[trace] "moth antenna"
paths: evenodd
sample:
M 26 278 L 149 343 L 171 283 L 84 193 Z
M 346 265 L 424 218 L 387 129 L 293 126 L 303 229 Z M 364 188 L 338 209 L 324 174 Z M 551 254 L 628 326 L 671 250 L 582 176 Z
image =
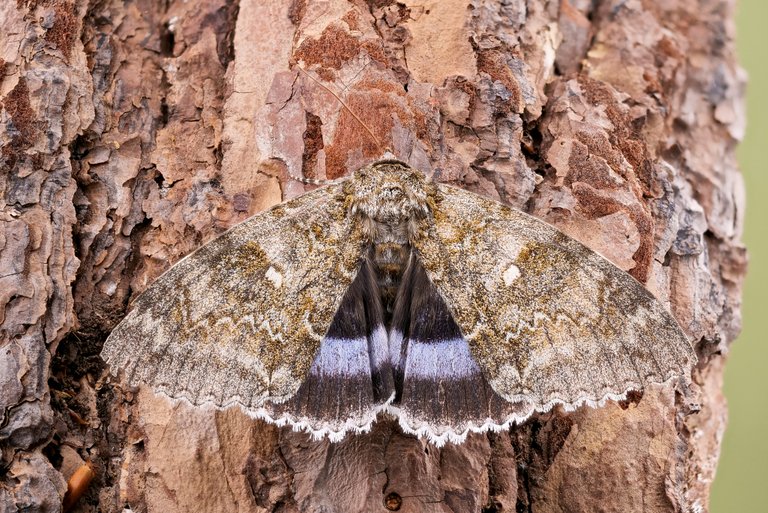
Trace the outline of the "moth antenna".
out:
M 365 130 L 374 142 L 378 148 L 382 148 L 382 144 L 372 131 L 360 118 L 343 100 L 338 94 L 315 77 L 298 65 L 297 67 L 302 73 L 328 92 L 334 96 L 344 109 L 348 111 L 352 116 Z M 386 152 L 391 151 L 387 147 Z

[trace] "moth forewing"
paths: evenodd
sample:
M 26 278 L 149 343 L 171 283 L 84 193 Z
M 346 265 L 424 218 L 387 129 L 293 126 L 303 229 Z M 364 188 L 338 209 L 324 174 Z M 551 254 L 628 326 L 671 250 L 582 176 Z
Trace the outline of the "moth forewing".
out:
M 629 390 L 640 390 L 649 382 L 663 382 L 688 373 L 696 358 L 688 339 L 673 317 L 642 284 L 595 252 L 537 218 L 458 188 L 439 185 L 439 212 L 429 235 L 414 243 L 429 277 L 448 304 L 477 361 L 494 390 L 510 401 L 530 399 L 538 410 L 544 410 L 559 402 L 570 409 L 583 403 L 601 403 L 607 398 L 623 397 Z M 468 253 L 472 256 L 471 260 L 461 257 Z
M 211 403 L 218 405 L 237 403 L 246 408 L 259 408 L 268 401 L 281 402 L 293 396 L 308 373 L 322 338 L 328 329 L 344 294 L 356 275 L 363 250 L 344 209 L 340 185 L 332 185 L 308 193 L 250 218 L 181 260 L 160 277 L 134 302 L 132 310 L 106 340 L 102 354 L 114 372 L 123 369 L 131 385 L 144 382 L 171 397 L 187 399 L 194 404 Z

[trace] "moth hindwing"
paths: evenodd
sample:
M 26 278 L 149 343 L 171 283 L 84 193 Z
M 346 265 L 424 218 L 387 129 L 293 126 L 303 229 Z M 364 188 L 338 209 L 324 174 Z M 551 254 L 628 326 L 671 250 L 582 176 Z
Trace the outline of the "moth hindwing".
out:
M 501 429 L 560 403 L 566 410 L 625 397 L 628 391 L 687 375 L 695 361 L 693 349 L 675 320 L 641 284 L 588 248 L 536 218 L 470 192 L 428 181 L 423 174 L 394 159 L 365 166 L 343 182 L 323 187 L 250 218 L 177 263 L 151 285 L 107 339 L 102 354 L 114 372 L 122 370 L 130 384 L 147 383 L 168 397 L 221 407 L 237 404 L 251 415 L 339 440 L 347 431 L 366 431 L 382 409 L 396 415 L 405 431 L 428 437 L 433 443 L 462 442 L 468 432 Z

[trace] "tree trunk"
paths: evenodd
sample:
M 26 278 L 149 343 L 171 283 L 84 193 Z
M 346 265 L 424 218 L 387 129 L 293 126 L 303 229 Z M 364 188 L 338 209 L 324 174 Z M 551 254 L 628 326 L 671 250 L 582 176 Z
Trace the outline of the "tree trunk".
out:
M 296 0 L 289 2 L 202 0 L 6 0 L 0 4 L 0 167 L 0 449 L 0 511 L 59 511 L 69 477 L 88 460 L 97 476 L 74 511 L 347 512 L 671 512 L 706 511 L 726 417 L 722 388 L 723 353 L 738 331 L 745 254 L 740 242 L 744 197 L 733 149 L 743 132 L 743 77 L 734 60 L 732 0 L 705 2 L 462 0 Z M 381 419 L 370 433 L 331 443 L 253 420 L 237 409 L 218 412 L 171 404 L 146 389 L 128 390 L 107 375 L 98 351 L 135 296 L 175 261 L 236 223 L 307 188 L 288 175 L 335 178 L 381 156 L 383 147 L 440 181 L 455 183 L 533 213 L 598 251 L 641 281 L 673 311 L 701 357 L 690 387 L 654 386 L 620 404 L 539 415 L 505 433 L 471 435 L 465 444 L 437 448 L 401 432 L 393 419 Z

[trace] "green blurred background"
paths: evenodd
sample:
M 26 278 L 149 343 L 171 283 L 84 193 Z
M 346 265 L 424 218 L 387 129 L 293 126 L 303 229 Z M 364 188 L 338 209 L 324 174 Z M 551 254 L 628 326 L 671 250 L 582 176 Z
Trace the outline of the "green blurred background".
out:
M 768 303 L 768 240 L 765 236 L 768 222 L 768 177 L 766 173 L 765 156 L 768 149 L 768 0 L 741 0 L 737 6 L 737 43 L 741 65 L 750 73 L 747 94 L 747 135 L 739 149 L 738 154 L 747 189 L 746 232 L 744 238 L 751 259 L 744 292 L 743 315 L 743 332 L 732 347 L 725 373 L 725 390 L 729 405 L 730 417 L 711 498 L 711 513 L 768 513 L 768 383 L 765 366 L 768 361 L 768 347 L 762 335 L 768 328 L 768 312 L 762 310 Z

